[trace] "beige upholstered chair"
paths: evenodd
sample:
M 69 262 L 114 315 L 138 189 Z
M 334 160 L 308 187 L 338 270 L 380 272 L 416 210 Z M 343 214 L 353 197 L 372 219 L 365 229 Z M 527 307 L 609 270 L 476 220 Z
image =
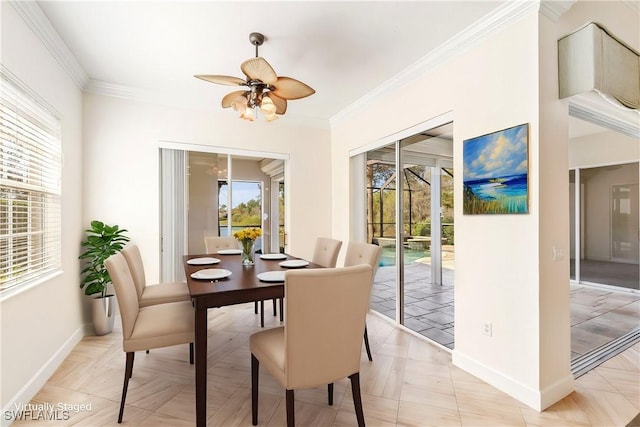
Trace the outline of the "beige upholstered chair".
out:
M 263 364 L 271 374 L 286 390 L 287 426 L 294 426 L 294 390 L 328 384 L 328 403 L 333 404 L 333 382 L 346 377 L 350 377 L 356 414 L 359 426 L 365 426 L 360 393 L 359 378 L 362 337 L 370 297 L 372 268 L 368 265 L 359 265 L 351 267 L 286 271 L 285 277 L 285 326 L 254 333 L 250 338 L 252 373 L 252 424 L 257 425 L 259 363 Z M 327 316 L 326 307 L 331 307 L 331 313 Z
M 317 238 L 312 260 L 312 262 L 327 268 L 334 268 L 336 265 L 339 252 L 342 245 L 341 241 L 333 239 L 319 237 L 321 238 Z
M 349 242 L 347 248 L 344 264 L 344 267 L 362 264 L 370 265 L 373 269 L 371 280 L 373 286 L 373 281 L 378 267 L 382 251 L 380 246 L 371 244 L 356 242 Z M 364 335 L 364 339 L 365 347 L 369 361 L 372 361 L 372 357 L 368 337 L 367 329 L 365 324 Z
M 186 282 L 166 283 L 147 286 L 144 269 L 140 252 L 137 245 L 129 245 L 121 251 L 126 260 L 134 282 L 138 297 L 140 307 L 142 307 L 170 302 L 189 301 L 190 297 Z
M 129 380 L 132 375 L 135 352 L 155 348 L 166 347 L 190 342 L 190 363 L 193 364 L 194 318 L 194 310 L 190 301 L 172 302 L 144 307 L 140 307 L 134 281 L 125 258 L 121 253 L 117 253 L 105 260 L 105 266 L 113 283 L 122 319 L 123 349 L 126 354 L 126 363 L 120 409 L 118 419 L 119 424 L 122 420 Z
M 312 258 L 312 262 L 326 268 L 333 268 L 336 266 L 337 260 L 342 243 L 341 241 L 333 239 L 319 237 L 321 238 L 317 238 Z M 261 316 L 261 326 L 264 327 L 264 301 L 260 302 L 261 310 L 260 308 Z M 280 320 L 283 321 L 283 303 L 280 299 Z M 273 303 L 273 307 L 274 317 L 276 314 L 276 301 L 274 298 Z M 257 303 L 256 301 L 255 312 L 258 313 Z
M 218 250 L 225 249 L 240 249 L 239 242 L 235 238 L 231 237 L 207 236 L 205 238 L 204 236 L 205 246 L 207 254 L 215 254 Z

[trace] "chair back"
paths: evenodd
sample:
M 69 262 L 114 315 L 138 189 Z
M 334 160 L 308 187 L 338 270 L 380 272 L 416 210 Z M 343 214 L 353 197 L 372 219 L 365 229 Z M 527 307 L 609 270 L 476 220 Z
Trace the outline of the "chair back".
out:
M 342 243 L 341 241 L 333 239 L 320 237 L 321 238 L 317 238 L 312 260 L 312 262 L 326 268 L 334 268 L 336 265 L 338 256 Z
M 105 260 L 104 264 L 108 272 L 114 286 L 122 320 L 123 334 L 124 341 L 130 338 L 139 312 L 139 302 L 135 284 L 125 257 L 120 253 L 116 253 Z
M 362 264 L 369 264 L 373 269 L 373 276 L 378 269 L 383 247 L 377 245 L 359 242 L 349 242 L 347 248 L 344 264 L 344 267 Z
M 313 387 L 330 383 L 359 372 L 363 335 L 370 297 L 372 268 L 368 265 L 358 265 L 350 267 L 323 269 L 295 270 L 287 271 L 285 275 L 285 365 L 286 389 Z
M 206 251 L 209 255 L 215 253 L 219 250 L 224 249 L 239 249 L 239 243 L 234 237 L 204 236 L 206 237 L 204 238 Z
M 143 263 L 140 251 L 137 245 L 132 244 L 125 247 L 121 252 L 127 263 L 136 288 L 138 299 L 140 299 L 146 285 L 146 281 Z

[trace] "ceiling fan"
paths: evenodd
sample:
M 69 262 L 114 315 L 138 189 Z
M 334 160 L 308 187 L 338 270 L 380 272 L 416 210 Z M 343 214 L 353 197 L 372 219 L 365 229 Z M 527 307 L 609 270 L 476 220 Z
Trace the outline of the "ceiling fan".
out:
M 223 108 L 231 107 L 240 113 L 242 118 L 253 122 L 255 109 L 259 108 L 263 113 L 267 122 L 273 121 L 286 112 L 287 108 L 287 100 L 301 99 L 314 94 L 315 90 L 304 83 L 289 77 L 277 76 L 274 70 L 264 58 L 258 56 L 258 48 L 263 44 L 265 37 L 260 33 L 254 32 L 249 35 L 249 41 L 255 46 L 256 56 L 243 62 L 240 67 L 247 79 L 223 75 L 195 75 L 195 77 L 212 83 L 233 86 L 245 86 L 243 90 L 234 91 L 224 96 L 221 103 Z

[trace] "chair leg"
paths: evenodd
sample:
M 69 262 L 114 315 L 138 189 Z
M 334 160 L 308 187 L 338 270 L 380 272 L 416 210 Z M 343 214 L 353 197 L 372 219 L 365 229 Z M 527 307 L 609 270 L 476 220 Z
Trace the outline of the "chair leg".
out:
M 134 358 L 134 352 L 126 352 L 126 364 L 125 369 L 123 390 L 122 393 L 120 409 L 118 419 L 118 423 L 122 423 L 124 408 L 128 386 L 129 379 L 131 378 L 133 366 Z
M 333 405 L 333 395 L 334 385 L 333 383 L 329 383 L 328 386 L 328 405 L 331 406 Z
M 254 314 L 258 314 L 258 301 L 255 301 L 254 304 Z
M 365 323 L 364 335 L 364 339 L 365 347 L 369 361 L 372 361 L 372 357 L 370 348 L 367 330 L 366 324 Z
M 135 355 L 135 353 L 133 352 L 131 352 L 131 360 L 132 358 L 131 365 L 131 371 L 129 373 L 129 378 L 132 378 L 133 363 Z
M 252 425 L 256 426 L 258 422 L 258 390 L 259 368 L 259 361 L 252 353 L 251 357 L 252 387 Z
M 294 390 L 286 389 L 286 409 L 287 427 L 295 427 L 295 421 L 294 398 Z
M 192 342 L 190 343 L 189 344 L 189 360 L 191 365 L 195 364 L 194 363 L 194 343 Z
M 264 300 L 261 300 L 260 303 L 260 315 L 261 327 L 264 327 Z
M 359 376 L 359 372 L 349 376 L 351 383 L 352 392 L 355 410 L 358 423 L 358 427 L 364 427 L 365 423 L 362 404 L 360 388 Z
M 276 298 L 274 298 L 272 299 L 273 307 L 273 316 L 276 316 L 277 315 L 276 304 Z
M 282 298 L 279 299 L 280 317 L 280 318 L 281 323 L 284 319 L 283 320 L 284 312 L 284 299 Z

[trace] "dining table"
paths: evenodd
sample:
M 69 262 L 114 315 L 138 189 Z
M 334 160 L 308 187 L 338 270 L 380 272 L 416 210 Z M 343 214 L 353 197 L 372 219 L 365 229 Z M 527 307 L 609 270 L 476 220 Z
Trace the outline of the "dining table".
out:
M 195 311 L 195 369 L 196 425 L 200 427 L 206 426 L 207 376 L 207 352 L 208 330 L 207 314 L 209 309 L 276 298 L 284 298 L 284 272 L 292 268 L 323 268 L 321 266 L 287 254 L 255 254 L 253 265 L 243 265 L 241 251 L 222 250 L 214 254 L 187 255 L 183 257 L 184 269 L 188 287 Z M 282 262 L 289 266 L 281 266 Z

